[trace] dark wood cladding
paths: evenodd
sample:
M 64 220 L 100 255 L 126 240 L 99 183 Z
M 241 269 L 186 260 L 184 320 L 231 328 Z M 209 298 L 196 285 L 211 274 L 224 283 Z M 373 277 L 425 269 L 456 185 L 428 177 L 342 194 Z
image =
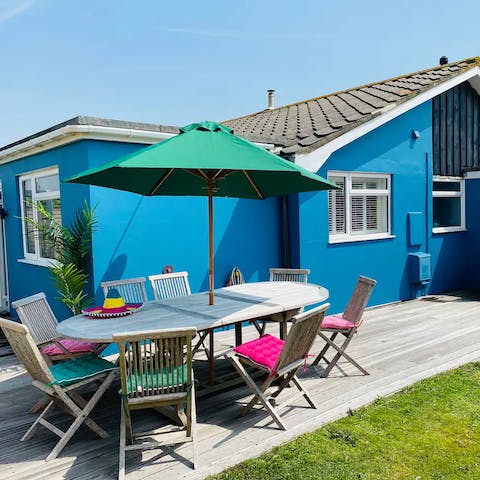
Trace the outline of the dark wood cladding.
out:
M 433 170 L 435 175 L 461 176 L 465 171 L 474 170 L 480 170 L 480 154 L 479 147 L 480 125 L 480 97 L 467 81 L 433 99 Z

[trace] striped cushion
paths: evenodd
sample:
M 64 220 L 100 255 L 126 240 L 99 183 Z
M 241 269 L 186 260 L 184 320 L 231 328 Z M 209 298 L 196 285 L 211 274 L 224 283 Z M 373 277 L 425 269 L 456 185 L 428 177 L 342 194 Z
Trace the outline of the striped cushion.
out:
M 129 394 L 136 392 L 140 393 L 144 391 L 169 388 L 185 385 L 188 379 L 188 370 L 187 365 L 180 365 L 167 370 L 165 367 L 162 373 L 158 372 L 158 375 L 152 372 L 144 373 L 141 375 L 129 375 L 126 381 L 128 395 Z
M 106 360 L 93 355 L 85 355 L 85 356 L 64 362 L 61 362 L 49 367 L 54 379 L 49 385 L 55 384 L 61 386 L 66 386 L 94 376 L 101 373 L 116 369 L 117 367 L 112 363 Z

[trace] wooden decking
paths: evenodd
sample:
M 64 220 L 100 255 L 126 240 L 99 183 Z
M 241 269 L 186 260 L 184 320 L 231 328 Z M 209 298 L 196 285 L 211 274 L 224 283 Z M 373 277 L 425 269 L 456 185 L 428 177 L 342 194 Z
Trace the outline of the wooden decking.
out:
M 243 418 L 238 416 L 239 408 L 249 394 L 243 385 L 215 395 L 198 398 L 197 407 L 201 469 L 194 471 L 190 467 L 191 447 L 127 454 L 127 479 L 200 479 L 241 461 L 258 455 L 305 432 L 310 431 L 382 396 L 390 394 L 418 380 L 471 361 L 480 359 L 480 300 L 464 297 L 442 296 L 387 306 L 367 311 L 365 323 L 349 349 L 350 353 L 371 372 L 371 376 L 360 376 L 351 365 L 343 363 L 326 379 L 320 378 L 315 370 L 309 366 L 303 374 L 304 383 L 320 406 L 317 410 L 309 409 L 302 399 L 296 399 L 283 415 L 290 430 L 280 431 L 260 409 Z M 94 419 L 111 434 L 111 440 L 96 439 L 90 431 L 82 427 L 58 458 L 47 463 L 43 460 L 54 445 L 55 437 L 45 430 L 39 430 L 34 438 L 24 444 L 18 441 L 35 417 L 26 413 L 39 395 L 29 384 L 29 377 L 12 357 L 1 357 L 0 362 L 0 479 L 116 479 L 118 452 L 118 432 L 120 405 L 116 388 L 108 393 L 94 411 Z M 232 345 L 234 331 L 224 331 L 215 336 L 219 349 Z M 156 412 L 139 414 L 139 424 L 164 420 Z M 244 339 L 254 335 L 253 326 L 245 330 Z M 202 375 L 203 362 L 198 362 L 198 376 Z M 229 366 L 219 365 L 220 370 Z M 64 414 L 57 414 L 60 421 Z M 321 347 L 317 343 L 315 353 Z

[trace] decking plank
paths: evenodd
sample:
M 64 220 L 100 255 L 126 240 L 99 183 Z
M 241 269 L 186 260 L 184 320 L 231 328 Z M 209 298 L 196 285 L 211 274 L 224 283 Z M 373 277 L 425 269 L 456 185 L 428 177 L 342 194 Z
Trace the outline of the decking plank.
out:
M 166 479 L 199 479 L 246 459 L 258 455 L 275 446 L 342 416 L 350 409 L 354 410 L 373 401 L 379 396 L 388 395 L 420 379 L 480 358 L 480 300 L 443 296 L 438 299 L 409 301 L 368 310 L 358 337 L 352 343 L 349 353 L 370 371 L 371 376 L 361 376 L 350 363 L 341 362 L 328 379 L 320 378 L 314 368 L 309 367 L 300 376 L 319 406 L 317 410 L 306 408 L 303 398 L 297 398 L 283 415 L 290 430 L 280 432 L 262 410 L 258 410 L 245 417 L 239 417 L 240 406 L 251 396 L 243 385 L 209 397 L 200 398 L 197 404 L 200 469 L 195 471 L 190 469 L 191 445 L 176 448 L 172 455 L 155 451 L 127 454 L 127 480 L 152 480 L 159 477 Z M 0 413 L 0 435 L 2 439 L 0 480 L 68 479 L 73 480 L 116 478 L 118 453 L 118 429 L 120 406 L 115 386 L 93 411 L 93 418 L 112 435 L 108 440 L 97 439 L 87 428 L 80 429 L 59 458 L 48 463 L 43 460 L 54 444 L 56 438 L 44 430 L 28 442 L 20 443 L 19 439 L 33 420 L 33 416 L 26 413 L 38 397 L 38 393 L 30 386 L 28 377 L 12 357 L 1 357 L 0 362 L 0 392 L 3 407 Z M 217 350 L 230 348 L 234 341 L 234 331 L 216 332 L 215 341 Z M 148 412 L 139 417 L 139 424 L 163 423 L 162 417 Z M 197 377 L 206 377 L 207 361 L 196 361 Z M 256 337 L 256 331 L 252 326 L 244 329 L 244 341 Z M 218 361 L 217 372 L 227 373 L 231 366 L 225 361 Z M 268 331 L 277 335 L 279 324 L 269 324 Z M 318 352 L 321 347 L 319 338 L 311 352 Z M 60 421 L 63 417 L 60 413 L 55 415 Z

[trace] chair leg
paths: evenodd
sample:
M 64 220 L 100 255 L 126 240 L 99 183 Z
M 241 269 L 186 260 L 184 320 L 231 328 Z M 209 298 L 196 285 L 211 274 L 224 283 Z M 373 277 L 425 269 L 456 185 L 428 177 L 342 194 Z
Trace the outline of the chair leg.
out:
M 368 371 L 361 366 L 349 355 L 345 351 L 349 344 L 353 338 L 355 331 L 351 330 L 349 334 L 344 334 L 346 338 L 342 345 L 338 345 L 333 342 L 331 338 L 326 337 L 323 333 L 319 332 L 319 335 L 328 343 L 330 347 L 334 348 L 337 352 L 324 370 L 322 374 L 323 377 L 327 377 L 331 371 L 337 363 L 342 356 L 349 362 L 355 366 L 359 371 L 365 375 L 369 375 Z
M 260 334 L 260 336 L 264 336 L 265 334 L 267 324 L 267 320 L 263 320 L 262 326 Z
M 309 393 L 300 381 L 296 375 L 293 375 L 292 380 L 291 378 L 292 381 L 297 387 L 307 402 L 312 408 L 317 409 L 317 407 L 313 399 Z
M 265 335 L 266 325 L 267 327 L 267 321 L 265 320 L 254 320 L 250 322 L 250 323 L 254 325 L 259 335 L 259 337 L 261 337 Z
M 353 358 L 344 351 L 342 351 L 342 352 L 337 355 L 339 355 L 342 357 L 343 357 L 349 362 L 355 366 L 359 371 L 365 375 L 369 375 L 369 372 L 355 361 Z M 351 340 L 350 338 L 349 342 Z
M 192 437 L 193 457 L 193 467 L 194 469 L 198 468 L 198 453 L 197 436 L 196 413 L 196 408 L 195 387 L 194 382 L 192 377 L 192 384 L 189 401 L 189 411 L 190 411 L 187 428 L 187 435 Z M 190 430 L 190 434 L 188 435 L 188 430 Z
M 48 404 L 50 400 L 48 396 L 44 396 L 44 397 L 40 399 L 33 405 L 29 411 L 30 414 L 35 414 L 37 413 Z
M 278 384 L 277 390 L 270 395 L 270 397 L 275 398 L 288 386 L 289 386 L 290 382 L 295 374 L 295 371 L 291 371 L 283 377 L 283 378 L 281 382 L 279 386 Z
M 210 358 L 210 354 L 209 350 L 205 345 L 205 341 L 210 332 L 210 330 L 206 330 L 202 332 L 201 332 L 199 336 L 199 339 L 196 344 L 192 350 L 192 356 L 196 354 L 202 346 L 208 359 Z
M 334 332 L 331 336 L 328 342 L 327 340 L 325 345 L 321 351 L 312 363 L 313 366 L 316 366 L 322 359 L 326 360 L 325 355 L 329 348 L 330 348 L 331 344 L 335 339 L 338 334 L 338 332 Z M 319 336 L 320 336 L 325 339 L 323 335 L 319 331 Z
M 121 411 L 120 433 L 119 446 L 119 459 L 118 476 L 118 480 L 124 480 L 125 476 L 125 461 L 126 439 L 126 435 L 125 412 L 125 408 L 122 402 L 120 407 Z
M 268 401 L 265 397 L 263 393 L 258 387 L 255 382 L 251 378 L 241 363 L 238 359 L 234 354 L 230 355 L 227 354 L 226 357 L 229 358 L 235 368 L 240 375 L 255 395 L 251 402 L 249 404 L 255 399 L 255 403 L 260 402 L 264 407 L 276 423 L 281 429 L 286 430 L 287 428 L 276 411 Z M 244 410 L 249 406 L 247 405 Z
M 90 418 L 88 424 L 86 420 L 89 414 L 112 382 L 117 372 L 111 371 L 106 377 L 99 389 L 95 393 L 88 402 L 82 411 L 72 400 L 71 400 L 65 392 L 61 391 L 59 393 L 59 400 L 75 413 L 76 418 L 48 456 L 47 455 L 46 461 L 56 458 L 66 445 L 70 439 L 80 426 L 84 422 L 102 438 L 108 438 L 109 435 L 94 422 Z
M 21 439 L 22 442 L 29 439 L 33 436 L 34 432 L 39 425 L 42 424 L 44 425 L 43 419 L 54 403 L 54 400 L 50 399 L 49 403 L 46 406 L 39 416 L 36 418 L 34 422 Z
M 242 415 L 244 416 L 258 403 L 258 399 L 255 395 L 250 401 L 242 410 Z M 263 394 L 265 393 L 272 383 L 274 379 L 275 378 L 269 376 L 263 383 L 259 389 L 262 393 Z

